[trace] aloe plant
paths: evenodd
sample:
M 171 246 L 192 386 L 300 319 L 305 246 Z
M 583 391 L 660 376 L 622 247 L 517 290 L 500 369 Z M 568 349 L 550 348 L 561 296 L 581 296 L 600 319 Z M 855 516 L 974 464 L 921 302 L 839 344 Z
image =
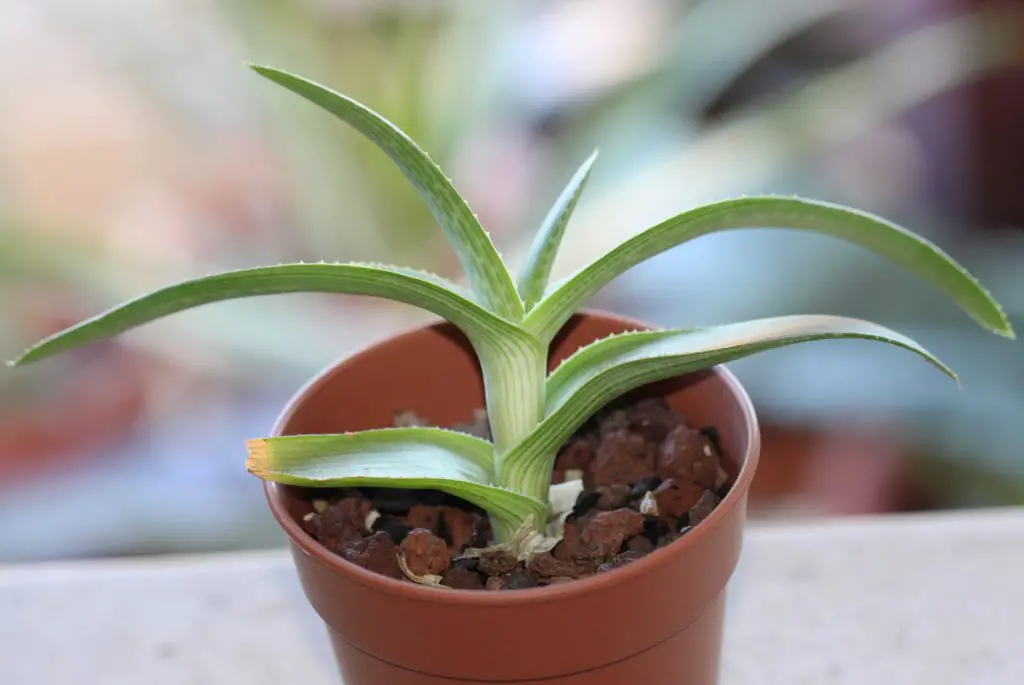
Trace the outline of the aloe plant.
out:
M 914 352 L 954 379 L 955 373 L 913 340 L 872 322 L 833 316 L 785 316 L 707 328 L 630 332 L 591 342 L 547 374 L 548 347 L 559 329 L 598 290 L 634 265 L 704 235 L 746 227 L 792 228 L 833 236 L 881 254 L 939 288 L 989 332 L 1013 338 L 1011 325 L 994 299 L 968 272 L 934 245 L 902 227 L 866 213 L 833 204 L 788 197 L 748 197 L 701 206 L 678 215 L 641 232 L 561 282 L 549 287 L 552 265 L 574 207 L 590 175 L 597 153 L 586 160 L 568 183 L 543 222 L 518 278 L 513 278 L 475 214 L 439 168 L 405 133 L 362 104 L 309 80 L 273 68 L 253 66 L 258 73 L 318 105 L 360 132 L 388 155 L 420 193 L 446 235 L 468 277 L 469 291 L 434 275 L 394 266 L 356 263 L 285 264 L 233 271 L 181 282 L 146 294 L 41 341 L 10 364 L 27 364 L 119 333 L 176 312 L 227 299 L 296 292 L 322 292 L 369 295 L 416 305 L 448 320 L 464 332 L 477 354 L 484 379 L 493 442 L 440 428 L 400 427 L 343 434 L 275 437 L 249 441 L 248 470 L 262 479 L 314 488 L 360 486 L 442 490 L 482 507 L 490 514 L 498 543 L 518 539 L 523 531 L 540 536 L 551 518 L 550 480 L 557 449 L 596 411 L 625 392 L 648 383 L 796 343 L 843 338 L 880 341 Z

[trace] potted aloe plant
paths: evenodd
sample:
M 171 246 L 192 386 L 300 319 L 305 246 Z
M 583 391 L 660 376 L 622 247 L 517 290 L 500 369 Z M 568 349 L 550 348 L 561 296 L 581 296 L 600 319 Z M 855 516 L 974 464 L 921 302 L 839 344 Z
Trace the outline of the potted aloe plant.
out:
M 759 439 L 754 411 L 743 389 L 721 363 L 796 343 L 842 338 L 874 339 L 913 351 L 955 379 L 954 373 L 914 341 L 874 323 L 832 316 L 787 316 L 707 328 L 659 331 L 612 315 L 581 311 L 587 300 L 616 276 L 648 258 L 706 234 L 746 227 L 790 228 L 830 235 L 875 251 L 932 283 L 986 329 L 1013 338 L 1012 328 L 996 302 L 967 272 L 932 244 L 895 224 L 850 208 L 793 198 L 749 197 L 695 208 L 643 231 L 557 285 L 548 286 L 552 262 L 596 156 L 583 163 L 546 217 L 517 280 L 512 277 L 477 218 L 443 173 L 411 139 L 372 110 L 321 85 L 275 69 L 255 66 L 257 72 L 322 107 L 374 142 L 393 160 L 430 206 L 468 276 L 468 291 L 435 276 L 399 267 L 370 264 L 289 264 L 233 271 L 179 283 L 133 300 L 40 342 L 12 363 L 34 362 L 185 309 L 234 298 L 297 292 L 363 294 L 417 305 L 447 320 L 382 342 L 329 368 L 296 394 L 268 438 L 250 441 L 248 470 L 263 479 L 269 505 L 291 542 L 295 562 L 309 601 L 326 622 L 346 685 L 509 682 L 556 683 L 714 683 L 717 679 L 726 586 L 739 556 L 747 493 L 756 467 Z

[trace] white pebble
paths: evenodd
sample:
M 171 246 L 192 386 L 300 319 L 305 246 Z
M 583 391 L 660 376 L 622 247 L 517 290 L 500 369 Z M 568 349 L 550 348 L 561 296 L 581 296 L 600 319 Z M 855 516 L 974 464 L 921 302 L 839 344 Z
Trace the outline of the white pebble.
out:
M 640 504 L 640 513 L 646 516 L 658 516 L 659 512 L 656 498 L 655 497 L 653 491 L 648 491 L 644 496 Z

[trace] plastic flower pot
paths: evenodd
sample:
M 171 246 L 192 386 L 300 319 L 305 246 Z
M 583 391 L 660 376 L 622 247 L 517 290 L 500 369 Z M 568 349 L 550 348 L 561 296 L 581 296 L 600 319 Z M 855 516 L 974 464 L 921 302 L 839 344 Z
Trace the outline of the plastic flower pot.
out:
M 696 426 L 713 425 L 719 432 L 723 455 L 733 483 L 728 495 L 706 520 L 675 542 L 621 569 L 562 585 L 501 592 L 451 590 L 405 583 L 372 573 L 331 553 L 306 533 L 298 522 L 311 508 L 299 488 L 267 482 L 265 486 L 270 509 L 290 539 L 293 556 L 306 596 L 326 625 L 345 685 L 410 685 L 519 682 L 567 685 L 623 685 L 629 683 L 679 683 L 709 685 L 717 682 L 723 633 L 726 590 L 740 553 L 747 498 L 759 454 L 759 435 L 753 407 L 739 382 L 723 367 L 643 387 L 639 396 L 662 396 Z M 331 367 L 310 382 L 287 404 L 274 429 L 274 435 L 314 434 L 388 427 L 396 411 L 413 410 L 438 426 L 458 423 L 484 404 L 483 383 L 477 362 L 465 338 L 450 324 L 440 324 L 393 337 Z M 552 366 L 583 345 L 607 335 L 646 327 L 608 314 L 586 313 L 573 317 L 550 348 Z

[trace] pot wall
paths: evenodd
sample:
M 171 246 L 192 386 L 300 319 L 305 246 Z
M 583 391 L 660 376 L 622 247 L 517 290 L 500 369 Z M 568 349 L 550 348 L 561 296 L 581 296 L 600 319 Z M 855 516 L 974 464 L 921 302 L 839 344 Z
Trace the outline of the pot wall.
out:
M 696 427 L 714 425 L 720 434 L 726 465 L 735 482 L 729 494 L 710 517 L 677 542 L 614 572 L 558 586 L 503 592 L 468 592 L 429 588 L 382 577 L 348 563 L 326 550 L 301 529 L 297 521 L 309 510 L 308 498 L 295 488 L 266 483 L 269 506 L 291 540 L 294 559 L 308 599 L 327 625 L 346 685 L 420 685 L 455 682 L 485 683 L 525 681 L 574 685 L 633 682 L 707 684 L 716 683 L 724 616 L 725 588 L 739 557 L 748 490 L 757 461 L 759 443 L 755 415 L 746 395 L 731 373 L 718 368 L 644 388 L 637 394 L 662 395 Z M 442 426 L 470 419 L 473 409 L 483 406 L 483 386 L 476 360 L 464 338 L 451 325 L 443 324 L 395 337 L 331 367 L 300 392 L 281 415 L 274 434 L 342 432 L 390 426 L 394 411 L 411 410 Z M 589 313 L 574 317 L 552 347 L 552 365 L 591 340 L 644 326 L 611 316 Z

